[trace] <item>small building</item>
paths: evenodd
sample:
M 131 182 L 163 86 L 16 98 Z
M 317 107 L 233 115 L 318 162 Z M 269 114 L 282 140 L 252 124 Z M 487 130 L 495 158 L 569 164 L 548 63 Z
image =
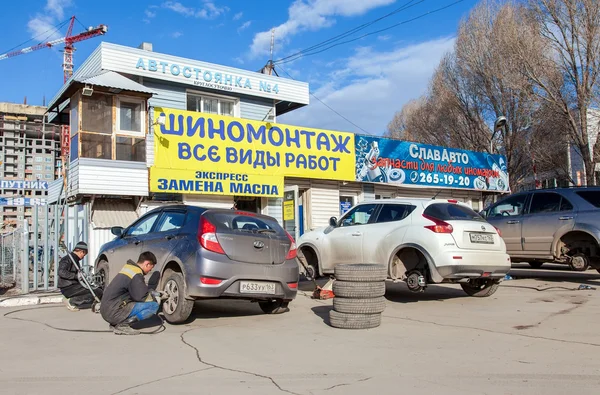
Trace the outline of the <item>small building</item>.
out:
M 90 243 L 90 256 L 94 257 L 101 245 L 113 238 L 110 232 L 111 226 L 127 226 L 148 210 L 160 205 L 176 202 L 207 207 L 235 208 L 274 216 L 296 238 L 309 229 L 327 225 L 331 216 L 340 216 L 352 205 L 364 199 L 421 196 L 459 199 L 480 210 L 483 193 L 504 193 L 509 190 L 504 157 L 449 149 L 350 133 L 279 124 L 278 116 L 309 104 L 309 84 L 260 72 L 255 72 L 153 52 L 152 45 L 145 43 L 138 48 L 102 43 L 79 68 L 50 102 L 48 110 L 50 122 L 70 126 L 70 158 L 67 168 L 66 189 L 48 198 L 52 202 L 67 201 L 69 205 L 69 247 L 80 238 Z

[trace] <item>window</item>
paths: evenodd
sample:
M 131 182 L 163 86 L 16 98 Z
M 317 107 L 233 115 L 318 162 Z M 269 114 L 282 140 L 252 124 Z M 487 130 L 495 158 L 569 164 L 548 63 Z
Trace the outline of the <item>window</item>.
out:
M 42 170 L 42 166 L 40 165 L 36 165 L 35 168 L 35 170 Z
M 415 208 L 415 206 L 396 204 L 384 204 L 381 209 L 378 215 L 376 222 L 381 223 L 389 222 L 400 221 L 406 218 Z
M 47 174 L 43 177 L 46 179 L 53 179 L 53 175 L 51 174 Z
M 443 221 L 469 220 L 480 221 L 486 221 L 470 208 L 458 204 L 448 203 L 435 203 L 430 205 L 424 210 L 424 214 Z
M 141 162 L 145 162 L 146 158 L 146 142 L 144 138 L 136 138 L 132 137 L 116 136 L 116 160 L 132 161 Z
M 572 211 L 573 209 L 573 205 L 563 196 L 561 201 L 560 210 L 561 211 Z
M 507 216 L 518 216 L 523 214 L 523 209 L 527 198 L 527 194 L 520 195 L 514 196 L 500 202 L 491 208 L 490 207 L 488 217 Z
M 85 133 L 80 133 L 81 137 L 81 157 L 100 159 L 112 159 L 112 136 L 108 135 Z
M 45 167 L 46 171 L 53 171 L 53 167 L 49 165 L 46 165 Z
M 185 217 L 186 216 L 185 212 L 173 211 L 164 212 L 159 221 L 157 227 L 157 232 L 166 232 L 179 229 L 184 225 Z
M 95 93 L 90 97 L 82 96 L 82 104 L 81 123 L 82 131 L 105 134 L 112 134 L 112 96 Z
M 52 157 L 46 157 L 45 160 L 46 162 L 51 163 L 52 161 Z
M 358 225 L 363 225 L 368 223 L 370 218 L 374 212 L 377 205 L 373 204 L 364 204 L 356 207 L 350 211 L 342 218 L 339 225 L 344 227 Z
M 597 208 L 600 208 L 600 191 L 578 191 L 580 192 L 576 192 L 576 194 L 585 200 L 590 204 Z
M 36 156 L 35 158 L 35 162 L 43 162 L 44 160 L 44 158 L 42 157 Z
M 236 100 L 227 99 L 222 97 L 216 96 L 203 95 L 188 93 L 187 98 L 187 110 L 228 116 L 235 116 L 235 112 Z
M 560 206 L 561 202 L 561 195 L 554 193 L 535 193 L 533 196 L 529 211 L 529 214 L 544 213 L 555 212 L 559 211 Z
M 159 213 L 155 213 L 143 218 L 131 227 L 127 232 L 126 236 L 134 236 L 143 235 L 149 233 L 152 229 L 152 228 L 158 217 Z
M 119 133 L 127 133 L 142 134 L 144 129 L 143 124 L 145 113 L 143 106 L 143 100 L 139 100 L 127 98 L 128 99 L 118 99 L 118 129 Z

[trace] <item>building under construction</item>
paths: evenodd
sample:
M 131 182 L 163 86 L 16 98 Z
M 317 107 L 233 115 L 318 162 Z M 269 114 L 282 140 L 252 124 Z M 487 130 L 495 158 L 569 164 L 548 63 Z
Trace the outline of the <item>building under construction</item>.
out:
M 47 193 L 46 185 L 58 177 L 61 168 L 60 127 L 42 122 L 47 107 L 8 103 L 0 103 L 0 198 L 2 202 L 0 206 L 0 225 L 3 233 L 11 229 L 22 227 L 25 220 L 32 226 L 33 210 L 38 209 L 38 221 L 44 220 L 47 211 L 44 206 Z

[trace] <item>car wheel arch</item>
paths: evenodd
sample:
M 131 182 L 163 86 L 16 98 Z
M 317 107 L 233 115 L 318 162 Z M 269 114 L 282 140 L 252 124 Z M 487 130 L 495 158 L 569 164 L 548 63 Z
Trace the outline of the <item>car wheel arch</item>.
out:
M 184 287 L 185 287 L 184 291 L 187 296 L 187 274 L 184 269 L 184 265 L 174 259 L 170 259 L 161 269 L 160 284 L 160 289 L 163 290 L 165 285 L 166 278 L 170 272 L 176 272 L 181 273 L 184 278 Z
M 317 260 L 317 265 L 318 273 L 320 276 L 324 276 L 322 265 L 321 255 L 317 247 L 312 243 L 304 243 L 298 247 L 298 250 L 302 252 L 304 254 L 303 250 L 304 248 L 308 248 L 312 250 L 316 256 Z
M 436 268 L 434 264 L 434 261 L 430 254 L 421 246 L 417 244 L 411 243 L 408 243 L 397 246 L 393 251 L 388 260 L 388 275 L 390 275 L 390 269 L 394 259 L 401 251 L 408 249 L 412 249 L 417 251 L 422 254 L 425 259 L 429 273 L 433 282 L 437 283 L 442 281 L 443 277 L 438 273 Z
M 588 237 L 591 239 L 590 241 L 595 243 L 595 247 L 600 251 L 600 241 L 597 236 L 594 235 L 590 225 L 585 224 L 581 224 L 568 231 L 556 236 L 553 242 L 552 251 L 556 258 L 560 258 L 562 254 L 561 249 L 565 238 L 573 237 L 576 239 L 581 239 L 575 235 L 583 235 Z

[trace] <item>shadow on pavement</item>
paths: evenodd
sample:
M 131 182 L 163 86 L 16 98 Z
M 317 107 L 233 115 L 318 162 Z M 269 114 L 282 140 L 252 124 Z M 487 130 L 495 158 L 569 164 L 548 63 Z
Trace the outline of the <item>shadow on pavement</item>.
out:
M 596 270 L 592 269 L 585 272 L 576 272 L 563 265 L 545 264 L 541 269 L 535 269 L 531 268 L 526 264 L 514 264 L 509 274 L 515 279 L 531 279 L 552 282 L 570 282 L 576 284 L 584 284 L 596 287 L 600 287 L 600 275 Z
M 332 309 L 332 306 L 328 305 L 327 306 L 323 305 L 321 306 L 316 306 L 311 308 L 314 314 L 321 318 L 325 324 L 330 325 L 329 317 L 329 313 Z
M 314 291 L 315 287 L 314 282 L 312 281 L 307 280 L 302 277 L 301 278 L 299 282 L 298 290 L 307 292 L 311 292 Z M 323 277 L 325 278 L 320 278 L 316 281 L 319 286 L 322 287 L 329 281 L 329 277 Z
M 441 301 L 450 299 L 468 297 L 458 284 L 450 287 L 444 286 L 429 285 L 425 291 L 421 293 L 415 293 L 408 290 L 406 284 L 402 283 L 396 283 L 388 282 L 386 285 L 386 292 L 385 297 L 389 302 L 406 303 L 411 303 L 427 301 Z
M 220 300 L 214 300 L 196 301 L 192 313 L 186 323 L 192 322 L 197 319 L 211 319 L 218 318 L 241 317 L 261 315 L 264 314 L 257 303 L 243 300 L 222 299 Z

